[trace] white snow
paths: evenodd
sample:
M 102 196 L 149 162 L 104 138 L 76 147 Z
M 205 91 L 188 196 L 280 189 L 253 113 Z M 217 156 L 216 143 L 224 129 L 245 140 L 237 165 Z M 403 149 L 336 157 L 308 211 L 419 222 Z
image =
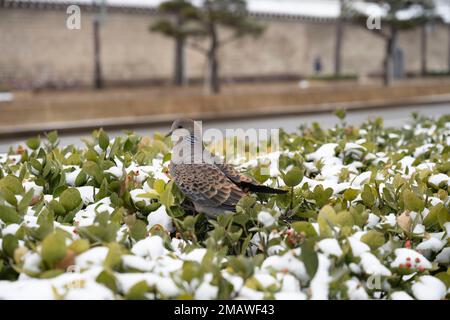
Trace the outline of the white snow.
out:
M 186 254 L 182 254 L 180 257 L 182 260 L 187 261 L 194 261 L 200 263 L 201 263 L 207 251 L 206 249 L 202 248 L 197 248 Z
M 425 269 L 431 269 L 432 265 L 423 255 L 414 250 L 406 248 L 399 248 L 395 250 L 396 259 L 391 263 L 391 267 L 396 268 L 401 266 L 406 267 L 408 263 L 412 266 L 409 267 L 414 270 L 414 269 L 418 270 L 422 268 Z
M 123 255 L 121 256 L 122 262 L 124 267 L 132 269 L 135 269 L 140 271 L 147 272 L 151 271 L 154 267 L 155 265 L 153 261 L 147 260 L 144 258 L 139 256 L 133 255 Z
M 319 263 L 317 272 L 316 273 L 311 281 L 310 287 L 311 291 L 311 300 L 327 300 L 329 291 L 329 283 L 331 282 L 332 278 L 329 273 L 329 268 L 331 264 L 330 260 L 323 254 L 318 253 L 318 257 Z
M 418 224 L 414 227 L 413 232 L 415 234 L 423 234 L 425 231 L 425 226 L 421 224 Z M 413 219 L 414 221 L 414 218 Z
M 76 188 L 80 193 L 82 200 L 85 205 L 87 205 L 94 202 L 94 195 L 98 193 L 99 191 L 99 189 L 92 186 L 81 186 L 83 187 L 78 187 Z
M 195 295 L 195 299 L 200 300 L 207 300 L 216 299 L 217 297 L 218 291 L 218 287 L 213 285 L 210 283 L 213 277 L 210 273 L 204 276 L 205 279 L 203 281 L 197 289 L 196 288 Z
M 412 285 L 412 290 L 415 297 L 420 300 L 439 300 L 444 298 L 446 294 L 446 287 L 444 283 L 438 279 L 432 276 L 424 275 L 419 278 L 417 282 Z
M 319 248 L 324 254 L 328 256 L 333 255 L 337 257 L 340 257 L 343 253 L 341 248 L 337 240 L 335 239 L 328 238 L 322 240 L 317 243 L 317 245 Z
M 346 281 L 345 283 L 348 289 L 347 292 L 348 296 L 350 300 L 365 300 L 369 299 L 368 295 L 363 286 L 358 279 L 354 278 L 351 279 Z
M 86 251 L 79 255 L 75 258 L 76 265 L 83 269 L 91 268 L 93 266 L 102 266 L 105 259 L 108 253 L 109 249 L 106 247 L 95 247 Z
M 414 298 L 410 296 L 410 295 L 403 291 L 397 291 L 391 294 L 391 299 L 394 300 L 414 300 Z
M 449 264 L 450 262 L 450 247 L 446 247 L 437 255 L 435 261 L 442 264 Z
M 370 229 L 374 228 L 380 222 L 381 218 L 378 216 L 372 213 L 369 213 L 368 221 L 367 222 L 366 227 Z
M 25 190 L 25 192 L 27 192 L 32 189 L 34 190 L 34 195 L 35 197 L 40 196 L 43 192 L 43 187 L 41 186 L 35 185 L 37 184 L 33 181 L 26 181 L 22 183 Z
M 437 187 L 438 187 L 442 184 L 450 185 L 450 177 L 447 175 L 442 173 L 438 173 L 440 174 L 437 174 L 430 176 L 428 182 L 433 185 Z
M 75 186 L 75 183 L 76 179 L 82 170 L 82 169 L 78 167 L 79 168 L 73 167 L 76 168 L 72 171 L 68 172 L 65 173 L 66 183 L 71 186 Z
M 15 235 L 17 231 L 20 227 L 20 225 L 18 224 L 8 224 L 2 231 L 2 235 L 3 237 L 7 235 L 8 234 Z
M 269 257 L 265 259 L 261 266 L 261 270 L 268 272 L 274 270 L 280 272 L 287 272 L 293 275 L 302 281 L 306 281 L 310 279 L 309 278 L 304 265 L 303 262 L 296 258 L 290 250 L 283 255 L 274 255 Z
M 167 213 L 166 207 L 162 204 L 158 209 L 150 213 L 147 218 L 148 223 L 148 227 L 149 229 L 156 225 L 160 225 L 161 226 L 166 230 L 170 232 L 176 231 L 175 230 L 175 228 L 172 222 L 172 219 Z
M 362 242 L 354 237 L 352 237 L 347 238 L 347 239 L 350 244 L 352 251 L 352 252 L 355 257 L 359 257 L 365 252 L 370 252 L 370 247 L 366 244 Z
M 23 262 L 23 266 L 24 270 L 29 271 L 27 272 L 37 273 L 41 272 L 40 265 L 42 261 L 41 257 L 38 253 L 34 252 L 27 252 L 22 258 Z
M 138 256 L 145 257 L 152 259 L 155 259 L 163 255 L 167 252 L 163 245 L 163 239 L 158 236 L 153 236 L 146 238 L 135 243 L 132 249 L 132 253 Z
M 265 227 L 269 227 L 275 224 L 276 220 L 277 221 L 275 217 L 272 216 L 269 212 L 265 211 L 262 211 L 258 213 L 257 220 Z
M 59 296 L 69 300 L 109 300 L 114 298 L 113 292 L 104 286 L 95 281 L 96 276 L 100 273 L 101 269 L 92 269 L 88 272 L 78 273 L 64 273 L 54 278 L 48 279 L 37 279 L 31 278 L 13 282 L 7 281 L 0 281 L 0 299 L 38 300 L 58 299 Z
M 424 255 L 428 257 L 433 252 L 438 252 L 444 247 L 447 242 L 448 241 L 442 241 L 437 239 L 433 237 L 430 237 L 432 238 L 422 241 L 416 248 L 416 250 Z
M 361 260 L 360 265 L 361 263 L 362 267 L 366 274 L 374 275 L 389 276 L 391 275 L 391 271 L 382 264 L 381 263 L 372 253 L 368 252 L 363 252 L 360 256 Z
M 145 203 L 145 206 L 148 206 L 152 204 L 152 198 L 148 197 L 147 194 L 148 193 L 146 190 L 142 189 L 134 189 L 130 191 L 130 195 L 134 203 L 143 202 Z
M 338 145 L 339 144 L 333 143 L 327 143 L 329 144 L 324 144 L 321 146 L 314 152 L 307 155 L 306 154 L 306 159 L 309 161 L 317 161 L 326 158 L 331 158 L 335 156 L 335 150 Z

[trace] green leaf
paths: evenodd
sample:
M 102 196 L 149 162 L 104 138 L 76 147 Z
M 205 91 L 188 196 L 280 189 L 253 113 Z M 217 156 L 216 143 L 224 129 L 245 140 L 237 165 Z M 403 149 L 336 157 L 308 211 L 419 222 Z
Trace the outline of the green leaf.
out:
M 352 201 L 358 196 L 359 192 L 360 191 L 356 189 L 352 189 L 350 188 L 346 190 L 343 195 L 344 199 L 351 202 Z
M 42 259 L 49 265 L 51 266 L 62 259 L 66 256 L 67 248 L 65 242 L 65 238 L 62 232 L 57 231 L 45 237 L 42 243 L 41 254 Z
M 1 220 L 6 224 L 19 223 L 21 222 L 21 218 L 20 217 L 14 208 L 8 206 L 2 205 L 0 205 L 0 220 Z
M 147 236 L 147 225 L 141 220 L 137 219 L 135 223 L 130 227 L 130 236 L 136 241 L 142 240 L 143 239 Z
M 346 110 L 342 108 L 337 108 L 339 109 L 336 109 L 334 113 L 340 120 L 344 120 L 346 116 Z
M 318 263 L 319 263 L 317 254 L 315 250 L 314 251 L 315 241 L 311 240 L 306 240 L 303 244 L 301 248 L 302 248 L 301 253 L 301 257 L 304 264 L 307 272 L 310 278 L 312 279 L 316 273 L 318 268 Z
M 42 240 L 48 235 L 53 232 L 54 228 L 54 213 L 46 208 L 44 208 L 40 214 L 37 221 L 39 227 L 36 229 L 29 230 L 31 234 L 32 237 L 38 240 Z
M 11 205 L 15 207 L 16 205 L 17 207 L 17 199 L 15 195 L 9 190 L 5 188 L 2 188 L 4 189 L 0 191 L 0 194 L 1 198 L 2 198 Z
M 283 180 L 285 184 L 289 187 L 294 187 L 298 185 L 302 180 L 304 175 L 304 173 L 302 169 L 298 167 L 293 167 L 290 171 L 283 176 Z
M 75 180 L 75 186 L 82 186 L 86 183 L 87 179 L 87 175 L 85 171 L 80 171 L 80 172 L 77 176 Z
M 25 194 L 18 204 L 18 210 L 19 214 L 24 214 L 26 211 L 34 196 L 34 190 L 32 189 Z
M 352 228 L 355 223 L 355 222 L 352 215 L 347 211 L 342 211 L 338 213 L 336 217 L 336 224 L 342 227 L 347 226 Z
M 15 249 L 17 249 L 19 245 L 17 238 L 15 236 L 11 234 L 8 234 L 3 237 L 2 245 L 2 249 L 9 257 L 13 258 Z
M 57 131 L 53 131 L 46 133 L 46 137 L 48 141 L 52 144 L 56 144 L 56 143 L 58 140 L 58 135 Z
M 157 193 L 160 194 L 164 192 L 165 184 L 164 180 L 160 179 L 158 179 L 154 181 L 153 185 L 153 189 L 156 190 Z
M 145 298 L 145 294 L 149 289 L 149 288 L 146 281 L 142 280 L 131 287 L 126 294 L 125 297 L 128 300 L 143 300 L 147 298 Z
M 16 195 L 19 195 L 24 193 L 24 189 L 21 182 L 17 177 L 12 175 L 8 175 L 0 180 L 0 190 L 5 189 L 9 190 L 11 192 Z
M 361 237 L 361 241 L 365 243 L 373 250 L 374 250 L 381 246 L 385 243 L 385 238 L 383 233 L 374 230 L 370 230 L 372 231 L 369 231 Z
M 318 235 L 312 224 L 308 222 L 304 221 L 298 221 L 292 223 L 292 228 L 298 233 L 305 233 L 306 237 L 317 237 Z
M 111 243 L 108 245 L 109 249 L 108 253 L 104 261 L 104 265 L 107 270 L 112 270 L 116 267 L 121 263 L 121 248 L 120 244 L 116 243 Z
M 316 204 L 317 207 L 320 208 L 327 204 L 329 200 L 333 193 L 333 189 L 331 188 L 324 189 L 322 185 L 317 185 L 314 189 L 308 196 L 309 199 L 311 199 L 315 200 Z
M 450 288 L 450 274 L 447 272 L 441 272 L 434 275 L 434 276 L 440 280 L 446 285 L 447 289 Z
M 103 179 L 103 181 L 98 192 L 95 196 L 95 201 L 98 201 L 108 196 L 108 183 L 106 179 Z
M 98 165 L 98 164 L 92 161 L 86 161 L 83 166 L 83 170 L 89 175 L 93 177 L 98 184 L 101 184 L 103 180 L 103 172 Z
M 74 241 L 73 241 L 71 245 L 70 244 L 69 249 L 76 253 L 77 255 L 82 253 L 86 251 L 90 248 L 90 244 L 88 240 L 84 239 L 79 239 Z
M 48 208 L 52 210 L 57 215 L 63 215 L 66 213 L 66 209 L 61 205 L 61 203 L 55 200 L 53 200 L 48 203 Z
M 319 225 L 320 236 L 325 237 L 330 237 L 333 235 L 331 227 L 335 224 L 337 220 L 337 216 L 334 210 L 331 206 L 328 205 L 323 207 L 320 211 L 318 215 L 317 221 Z
M 76 189 L 74 188 L 71 188 L 64 190 L 60 196 L 60 202 L 67 212 L 71 211 L 78 207 L 81 203 L 82 201 L 80 192 Z
M 194 261 L 185 261 L 183 264 L 181 278 L 187 282 L 191 282 L 193 279 L 198 278 L 202 275 L 202 271 L 199 263 L 198 263 Z
M 26 142 L 26 144 L 30 149 L 35 150 L 39 148 L 40 144 L 40 138 L 38 135 L 37 137 L 29 138 Z
M 169 208 L 172 206 L 173 206 L 175 200 L 173 195 L 172 192 L 173 181 L 170 181 L 166 186 L 163 193 L 161 194 L 160 195 L 160 200 L 163 205 L 167 208 Z
M 67 159 L 66 161 L 67 165 L 81 165 L 82 161 L 81 156 L 78 154 L 71 154 Z
M 356 205 L 358 206 L 351 206 L 349 210 L 355 222 L 355 224 L 362 228 L 366 223 L 368 219 L 369 214 L 368 213 L 364 206 L 361 204 Z
M 375 204 L 375 198 L 372 192 L 372 188 L 367 184 L 365 184 L 363 188 L 363 192 L 361 194 L 362 201 L 363 201 L 366 206 L 371 207 Z
M 414 192 L 407 190 L 406 189 L 403 193 L 403 198 L 405 209 L 412 211 L 419 212 L 423 211 L 425 205 L 424 200 L 417 196 Z
M 39 174 L 42 171 L 43 167 L 41 163 L 37 160 L 33 158 L 29 160 L 29 162 L 32 168 L 36 170 Z
M 450 213 L 448 208 L 444 207 L 442 209 L 437 212 L 437 215 L 438 221 L 441 227 L 445 229 L 444 224 L 450 221 Z
M 99 134 L 99 145 L 102 150 L 106 151 L 109 145 L 109 138 L 106 132 L 102 130 L 101 130 Z
M 104 270 L 97 276 L 96 281 L 98 283 L 100 283 L 104 285 L 108 288 L 115 293 L 118 291 L 116 280 L 113 273 L 109 271 L 105 270 Z

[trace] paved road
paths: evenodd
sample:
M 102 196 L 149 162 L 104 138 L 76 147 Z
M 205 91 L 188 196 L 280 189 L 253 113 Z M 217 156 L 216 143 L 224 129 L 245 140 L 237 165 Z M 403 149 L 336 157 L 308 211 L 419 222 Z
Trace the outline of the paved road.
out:
M 256 119 L 247 119 L 227 121 L 211 121 L 204 123 L 204 128 L 216 128 L 222 130 L 228 128 L 232 129 L 241 128 L 245 129 L 250 128 L 261 129 L 282 128 L 289 132 L 293 132 L 303 123 L 311 123 L 316 120 L 322 127 L 328 128 L 335 125 L 339 120 L 331 113 L 321 113 L 293 116 L 285 116 Z M 438 105 L 403 107 L 399 107 L 387 109 L 378 109 L 350 111 L 347 116 L 347 123 L 357 125 L 369 118 L 374 118 L 380 116 L 384 118 L 384 122 L 386 126 L 399 126 L 409 122 L 412 111 L 429 116 L 436 117 L 446 114 L 450 114 L 450 104 L 438 104 Z M 89 133 L 84 134 L 68 135 L 61 136 L 61 144 L 66 145 L 71 144 L 80 145 L 84 144 L 80 141 L 80 137 L 89 137 Z M 145 135 L 151 135 L 154 131 L 167 132 L 169 127 L 152 127 L 150 128 L 139 128 L 135 130 L 138 134 Z M 14 139 L 0 140 L 0 152 L 6 152 L 11 145 L 15 146 L 21 142 Z M 122 130 L 108 131 L 111 137 L 122 134 Z

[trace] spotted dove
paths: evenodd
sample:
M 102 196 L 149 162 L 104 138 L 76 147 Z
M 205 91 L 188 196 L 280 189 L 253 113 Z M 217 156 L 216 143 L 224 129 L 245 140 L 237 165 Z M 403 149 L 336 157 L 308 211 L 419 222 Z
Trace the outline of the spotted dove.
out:
M 277 189 L 262 185 L 253 179 L 240 173 L 230 165 L 218 160 L 216 156 L 210 153 L 204 147 L 201 137 L 200 129 L 194 121 L 190 119 L 179 119 L 173 122 L 171 130 L 167 136 L 173 135 L 174 143 L 174 149 L 172 153 L 172 159 L 169 165 L 169 172 L 174 182 L 185 196 L 193 203 L 196 211 L 204 214 L 211 218 L 214 218 L 227 212 L 236 212 L 236 203 L 249 192 L 271 193 L 276 194 L 283 194 L 287 192 L 286 190 Z M 216 161 L 207 161 L 207 157 Z

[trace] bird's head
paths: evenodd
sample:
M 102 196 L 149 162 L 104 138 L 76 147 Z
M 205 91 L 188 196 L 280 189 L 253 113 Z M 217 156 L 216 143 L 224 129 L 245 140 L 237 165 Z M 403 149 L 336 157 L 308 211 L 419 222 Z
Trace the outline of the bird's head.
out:
M 172 125 L 170 131 L 166 136 L 176 135 L 180 140 L 183 139 L 183 140 L 187 138 L 194 137 L 201 139 L 201 134 L 202 130 L 200 125 L 195 121 L 191 119 L 184 118 L 180 118 L 180 119 L 175 120 Z

